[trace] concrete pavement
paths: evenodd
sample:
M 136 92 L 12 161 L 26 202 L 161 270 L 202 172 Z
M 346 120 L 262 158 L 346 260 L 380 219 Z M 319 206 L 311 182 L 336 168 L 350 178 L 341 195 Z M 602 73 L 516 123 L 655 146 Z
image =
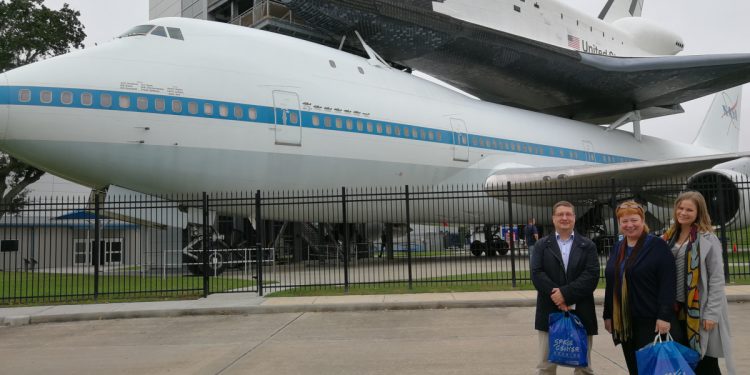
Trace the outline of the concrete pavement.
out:
M 538 352 L 538 337 L 533 328 L 534 307 L 504 307 L 500 308 L 460 308 L 416 310 L 308 312 L 243 315 L 194 316 L 78 321 L 0 328 L 0 373 L 18 375 L 156 374 L 241 375 L 382 375 L 533 374 Z M 735 362 L 740 374 L 747 374 L 750 367 L 750 351 L 744 350 L 750 343 L 750 326 L 746 318 L 750 313 L 750 303 L 730 303 L 729 308 Z M 592 351 L 592 365 L 597 375 L 627 375 L 621 349 L 613 345 L 611 337 L 600 326 L 599 335 L 595 336 Z M 560 369 L 559 374 L 573 374 L 573 369 Z
M 360 295 L 305 297 L 259 297 L 254 293 L 216 294 L 196 300 L 66 305 L 0 308 L 0 325 L 13 326 L 43 323 L 93 320 L 213 315 L 236 315 L 315 312 L 335 312 L 464 308 L 523 307 L 535 306 L 536 291 L 498 291 L 493 292 L 404 294 L 390 295 Z M 750 285 L 730 285 L 726 286 L 727 298 L 730 302 L 750 302 Z M 600 304 L 602 302 L 604 291 L 600 288 L 594 294 Z

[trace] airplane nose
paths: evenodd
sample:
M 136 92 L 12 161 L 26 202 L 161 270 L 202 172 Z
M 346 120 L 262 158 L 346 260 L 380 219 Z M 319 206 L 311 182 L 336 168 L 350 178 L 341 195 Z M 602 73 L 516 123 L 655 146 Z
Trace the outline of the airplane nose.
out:
M 0 141 L 2 141 L 6 138 L 6 133 L 9 120 L 9 112 L 10 92 L 7 74 L 3 73 L 0 76 Z

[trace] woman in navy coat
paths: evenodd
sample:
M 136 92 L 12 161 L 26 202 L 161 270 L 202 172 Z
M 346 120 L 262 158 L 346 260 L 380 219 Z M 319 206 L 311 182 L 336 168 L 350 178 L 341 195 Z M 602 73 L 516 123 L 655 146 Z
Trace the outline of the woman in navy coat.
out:
M 656 333 L 665 334 L 669 332 L 675 304 L 675 262 L 667 243 L 661 238 L 648 234 L 648 228 L 645 222 L 645 213 L 643 207 L 634 201 L 626 201 L 617 207 L 616 214 L 620 230 L 624 238 L 614 246 L 605 270 L 606 284 L 603 318 L 606 330 L 612 334 L 614 342 L 621 345 L 628 369 L 630 374 L 638 374 L 635 352 L 653 341 Z

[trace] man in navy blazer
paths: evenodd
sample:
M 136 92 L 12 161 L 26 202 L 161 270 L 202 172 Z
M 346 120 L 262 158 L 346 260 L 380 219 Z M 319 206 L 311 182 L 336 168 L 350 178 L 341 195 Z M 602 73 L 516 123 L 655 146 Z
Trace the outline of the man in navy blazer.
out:
M 553 206 L 552 213 L 555 232 L 537 241 L 531 261 L 531 277 L 534 285 L 538 292 L 536 310 L 535 327 L 539 335 L 539 361 L 536 368 L 539 375 L 556 374 L 556 365 L 547 361 L 549 350 L 548 333 L 549 329 L 548 318 L 551 313 L 563 311 L 573 311 L 580 319 L 588 334 L 588 351 L 589 366 L 585 368 L 576 368 L 573 374 L 594 374 L 591 365 L 591 356 L 592 336 L 597 334 L 598 330 L 593 293 L 599 281 L 600 268 L 595 244 L 590 240 L 575 232 L 574 228 L 576 219 L 573 205 L 566 201 L 560 201 Z

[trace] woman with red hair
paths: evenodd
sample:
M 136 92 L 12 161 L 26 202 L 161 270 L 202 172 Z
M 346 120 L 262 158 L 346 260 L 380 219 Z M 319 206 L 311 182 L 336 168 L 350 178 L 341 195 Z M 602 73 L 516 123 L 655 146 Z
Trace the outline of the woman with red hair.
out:
M 662 239 L 648 233 L 649 229 L 645 222 L 645 213 L 643 207 L 635 201 L 625 201 L 617 207 L 616 212 L 619 228 L 624 238 L 614 246 L 605 270 L 606 284 L 603 316 L 606 330 L 612 334 L 614 342 L 621 345 L 628 369 L 630 374 L 638 374 L 635 352 L 653 341 L 656 333 L 665 334 L 670 331 L 670 322 L 674 316 L 675 290 L 675 262 L 666 242 Z

